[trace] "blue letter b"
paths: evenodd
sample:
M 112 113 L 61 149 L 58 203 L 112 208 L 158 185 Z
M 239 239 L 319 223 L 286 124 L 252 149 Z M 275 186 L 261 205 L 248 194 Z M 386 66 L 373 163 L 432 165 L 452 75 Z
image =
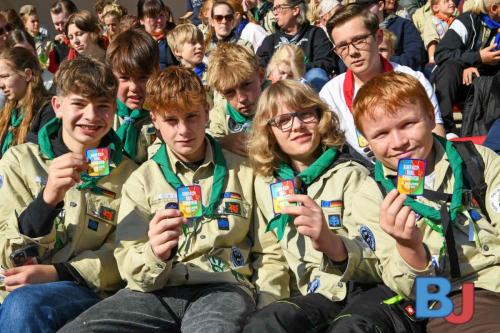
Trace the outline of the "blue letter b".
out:
M 447 296 L 451 289 L 450 283 L 447 279 L 440 277 L 416 277 L 416 317 L 421 318 L 435 318 L 448 316 L 453 311 L 453 303 Z M 440 309 L 429 309 L 429 301 L 439 301 L 441 305 Z M 429 293 L 428 286 L 434 285 L 439 289 L 434 293 Z

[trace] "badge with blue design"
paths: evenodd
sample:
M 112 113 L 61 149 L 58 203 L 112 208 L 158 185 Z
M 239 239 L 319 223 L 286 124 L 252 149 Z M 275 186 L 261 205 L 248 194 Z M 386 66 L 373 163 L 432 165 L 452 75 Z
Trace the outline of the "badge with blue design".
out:
M 317 277 L 312 281 L 310 282 L 308 286 L 307 293 L 313 293 L 317 291 L 320 286 L 320 279 L 321 278 Z
M 342 227 L 342 223 L 341 218 L 339 214 L 331 214 L 333 215 L 328 215 L 328 224 L 330 228 L 334 229 L 338 229 Z
M 219 218 L 217 221 L 219 230 L 229 230 L 229 222 L 227 218 Z
M 372 251 L 375 251 L 376 247 L 376 243 L 374 234 L 373 233 L 368 227 L 363 225 L 363 226 L 360 227 L 359 230 L 360 235 L 363 240 L 369 247 Z
M 3 185 L 4 179 L 2 175 L 0 175 L 0 189 Z
M 232 247 L 231 252 L 231 260 L 232 262 L 235 267 L 239 267 L 244 265 L 244 258 L 239 248 L 235 247 Z
M 97 231 L 98 229 L 99 223 L 95 220 L 89 219 L 88 224 L 88 229 L 90 229 L 94 231 Z

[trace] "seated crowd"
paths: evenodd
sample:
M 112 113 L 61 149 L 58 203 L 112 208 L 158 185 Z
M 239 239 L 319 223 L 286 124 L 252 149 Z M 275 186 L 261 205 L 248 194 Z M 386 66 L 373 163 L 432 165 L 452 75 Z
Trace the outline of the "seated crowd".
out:
M 136 16 L 116 0 L 95 0 L 94 12 L 79 9 L 71 0 L 58 0 L 49 7 L 55 33 L 52 37 L 39 23 L 39 9 L 32 5 L 0 10 L 0 332 L 474 332 L 500 331 L 500 124 L 500 0 L 441 0 L 417 1 L 377 0 L 187 0 L 187 11 L 178 21 L 163 0 L 137 0 Z M 474 286 L 474 312 L 466 323 L 457 325 L 442 317 L 420 317 L 416 308 L 419 278 L 440 277 L 451 281 L 448 297 L 458 313 L 468 302 L 460 289 L 466 281 Z M 424 306 L 431 310 L 445 306 L 432 301 Z

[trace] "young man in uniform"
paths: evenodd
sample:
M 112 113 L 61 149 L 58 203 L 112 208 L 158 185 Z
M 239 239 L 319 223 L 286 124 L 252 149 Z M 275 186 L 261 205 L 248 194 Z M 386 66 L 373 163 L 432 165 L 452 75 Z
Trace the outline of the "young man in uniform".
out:
M 156 43 L 150 35 L 143 30 L 135 29 L 129 29 L 117 35 L 107 49 L 106 60 L 118 80 L 117 105 L 117 111 L 114 121 L 113 126 L 121 140 L 125 154 L 139 164 L 147 160 L 148 147 L 153 143 L 156 137 L 156 131 L 151 121 L 149 113 L 144 107 L 147 80 L 154 73 L 159 70 L 159 52 Z
M 236 332 L 240 330 L 247 315 L 270 302 L 288 295 L 288 267 L 279 246 L 265 230 L 265 226 L 258 226 L 254 221 L 253 171 L 244 159 L 221 148 L 217 141 L 205 134 L 209 110 L 203 85 L 194 72 L 186 68 L 172 67 L 152 76 L 147 85 L 147 104 L 151 106 L 153 123 L 160 132 L 163 142 L 155 155 L 141 166 L 127 181 L 122 191 L 123 199 L 118 218 L 117 239 L 120 245 L 115 252 L 121 276 L 127 281 L 127 288 L 90 309 L 65 328 L 65 332 L 109 331 L 134 332 L 153 331 L 216 332 Z
M 264 80 L 264 72 L 258 65 L 257 58 L 247 49 L 240 45 L 227 43 L 219 46 L 211 53 L 208 69 L 208 75 L 207 84 L 216 91 L 215 102 L 210 114 L 209 132 L 217 139 L 224 148 L 242 156 L 247 156 L 247 134 L 249 130 Z
M 473 282 L 475 290 L 474 314 L 468 323 L 460 325 L 449 324 L 444 318 L 429 319 L 426 332 L 469 332 L 479 327 L 486 332 L 495 332 L 499 326 L 500 286 L 498 278 L 500 274 L 500 228 L 500 157 L 486 147 L 453 143 L 431 133 L 435 125 L 433 107 L 424 89 L 416 79 L 406 73 L 389 72 L 376 77 L 360 89 L 353 106 L 355 124 L 367 140 L 377 159 L 373 179 L 369 178 L 356 195 L 357 201 L 365 216 L 367 239 L 379 260 L 384 283 L 393 291 L 392 295 L 379 288 L 373 289 L 346 308 L 332 327 L 332 331 L 342 332 L 353 326 L 386 332 L 403 327 L 403 331 L 411 331 L 407 327 L 416 321 L 414 307 L 406 301 L 420 297 L 416 291 L 419 277 L 444 277 L 452 283 L 450 297 L 457 313 L 464 305 L 460 288 L 463 282 Z M 424 194 L 402 191 L 415 187 L 402 176 L 416 177 Z M 402 165 L 411 165 L 411 174 Z
M 367 10 L 365 6 L 357 5 L 349 5 L 337 12 L 329 23 L 329 28 L 334 45 L 334 49 L 344 62 L 347 67 L 347 72 L 337 76 L 326 84 L 319 94 L 339 116 L 341 127 L 345 133 L 347 142 L 366 158 L 372 156 L 366 141 L 354 125 L 352 113 L 352 104 L 357 92 L 361 86 L 378 74 L 389 71 L 404 72 L 416 77 L 424 86 L 434 106 L 436 118 L 438 124 L 434 131 L 438 134 L 444 136 L 444 130 L 441 124 L 440 114 L 438 104 L 432 87 L 421 72 L 415 71 L 406 66 L 402 66 L 396 63 L 387 61 L 379 54 L 378 47 L 383 39 L 383 32 L 379 28 L 379 22 L 376 15 Z
M 11 148 L 0 161 L 0 227 L 2 231 L 0 239 L 0 264 L 6 269 L 2 271 L 2 298 L 7 296 L 0 308 L 0 332 L 53 332 L 106 295 L 116 291 L 122 284 L 113 254 L 114 234 L 120 200 L 121 186 L 136 167 L 134 163 L 122 155 L 120 140 L 111 128 L 114 116 L 117 82 L 111 70 L 102 63 L 83 57 L 69 62 L 63 62 L 55 78 L 58 93 L 51 101 L 57 117 L 45 125 L 38 134 L 39 145 L 28 143 Z

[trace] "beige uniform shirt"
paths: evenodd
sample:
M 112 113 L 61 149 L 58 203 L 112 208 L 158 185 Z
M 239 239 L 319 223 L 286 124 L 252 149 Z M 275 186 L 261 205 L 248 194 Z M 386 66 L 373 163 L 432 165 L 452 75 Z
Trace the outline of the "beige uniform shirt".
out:
M 106 194 L 99 195 L 87 190 L 79 190 L 74 187 L 67 191 L 64 200 L 64 207 L 54 222 L 54 226 L 49 234 L 36 238 L 31 238 L 20 233 L 17 218 L 45 187 L 48 177 L 48 169 L 52 161 L 46 159 L 41 153 L 37 144 L 28 143 L 12 147 L 0 161 L 0 197 L 2 201 L 0 205 L 0 264 L 5 267 L 13 267 L 8 255 L 14 251 L 30 244 L 38 244 L 38 250 L 43 264 L 58 263 L 69 263 L 85 280 L 92 290 L 107 293 L 113 292 L 122 286 L 113 254 L 115 229 L 120 201 L 121 186 L 137 166 L 134 162 L 124 157 L 118 167 L 111 163 L 112 170 L 110 174 L 99 181 L 97 185 L 106 190 Z M 62 243 L 62 247 L 55 250 L 56 234 Z M 0 298 L 7 296 L 4 291 Z
M 343 241 L 349 253 L 349 258 L 352 254 L 353 248 L 358 258 L 357 252 L 365 251 L 364 257 L 370 257 L 376 261 L 371 250 L 362 246 L 359 239 L 355 239 L 357 235 L 356 224 L 353 220 L 356 199 L 354 195 L 369 172 L 354 162 L 345 162 L 337 165 L 327 171 L 308 187 L 307 195 L 315 201 L 323 210 L 325 221 L 329 226 Z M 279 243 L 285 255 L 293 275 L 291 280 L 295 280 L 296 285 L 289 288 L 297 290 L 303 295 L 312 292 L 320 293 L 332 301 L 339 301 L 344 299 L 347 291 L 346 282 L 343 278 L 342 265 L 331 265 L 327 273 L 321 269 L 323 254 L 313 248 L 309 237 L 299 234 L 294 226 L 290 222 L 286 228 L 283 238 Z M 257 176 L 255 183 L 255 189 L 257 194 L 258 218 L 267 224 L 274 216 L 273 203 L 270 189 L 270 185 L 278 180 Z M 370 274 L 366 274 L 365 282 L 381 281 Z M 273 230 L 274 242 L 278 242 Z
M 485 180 L 488 187 L 486 195 L 486 208 L 491 219 L 491 223 L 484 218 L 474 222 L 470 218 L 470 213 L 464 212 L 467 217 L 464 222 L 455 224 L 453 230 L 462 278 L 453 281 L 453 290 L 457 290 L 464 281 L 474 282 L 476 288 L 481 288 L 500 293 L 500 161 L 500 157 L 490 150 L 481 146 L 476 146 L 485 163 Z M 375 245 L 375 252 L 380 261 L 382 276 L 385 284 L 402 296 L 409 298 L 415 298 L 414 289 L 416 276 L 442 276 L 451 280 L 449 260 L 446 255 L 439 261 L 439 251 L 444 241 L 443 237 L 437 232 L 432 230 L 421 217 L 416 223 L 423 234 L 424 242 L 430 255 L 427 267 L 422 270 L 417 270 L 408 265 L 400 256 L 395 247 L 395 240 L 379 227 L 379 207 L 384 199 L 376 183 L 371 178 L 367 178 L 356 194 L 356 208 L 364 219 L 366 227 L 369 233 L 368 241 L 372 238 Z M 448 159 L 440 143 L 435 140 L 434 147 L 436 153 L 435 174 L 435 180 L 432 190 L 452 194 L 454 181 Z M 356 258 L 348 266 L 346 277 L 360 279 L 357 266 L 363 267 L 363 258 Z M 419 201 L 439 209 L 440 205 L 425 199 Z M 384 168 L 384 175 L 395 175 L 395 172 Z M 468 208 L 480 212 L 480 208 L 467 203 Z M 324 268 L 328 267 L 327 263 Z
M 128 288 L 139 291 L 148 292 L 162 289 L 166 286 L 189 285 L 208 283 L 231 283 L 240 285 L 245 291 L 258 294 L 258 305 L 262 306 L 289 295 L 288 284 L 288 267 L 279 245 L 273 240 L 271 235 L 264 233 L 265 227 L 254 221 L 254 206 L 253 171 L 248 165 L 245 159 L 224 150 L 228 173 L 221 200 L 218 205 L 216 218 L 202 218 L 197 221 L 190 220 L 187 226 L 187 234 L 180 237 L 178 251 L 170 260 L 162 261 L 153 253 L 148 237 L 149 222 L 157 211 L 177 202 L 176 189 L 171 187 L 165 179 L 158 164 L 153 159 L 146 162 L 127 180 L 122 193 L 123 199 L 118 218 L 117 239 L 120 245 L 114 252 L 122 278 L 126 280 Z M 214 167 L 212 147 L 206 139 L 207 147 L 205 158 L 201 166 L 195 172 L 187 167 L 167 148 L 171 168 L 185 185 L 201 185 L 203 205 L 207 205 L 212 187 Z
M 138 130 L 137 153 L 134 161 L 139 164 L 145 162 L 148 158 L 148 147 L 153 144 L 156 138 L 156 130 L 154 126 L 151 121 L 150 116 L 142 118 L 133 124 L 136 130 Z M 124 123 L 124 119 L 115 114 L 113 128 L 116 132 L 123 123 Z

